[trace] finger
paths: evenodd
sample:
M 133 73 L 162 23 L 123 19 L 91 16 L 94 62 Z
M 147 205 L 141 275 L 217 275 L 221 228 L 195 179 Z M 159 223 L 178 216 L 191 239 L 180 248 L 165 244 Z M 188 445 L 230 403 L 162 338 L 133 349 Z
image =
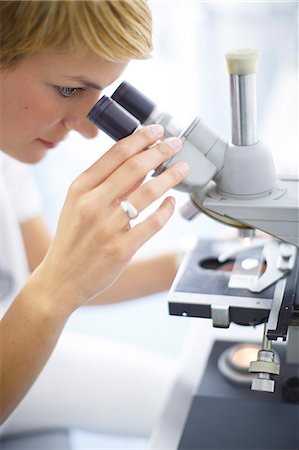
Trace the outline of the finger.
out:
M 152 179 L 144 184 L 128 197 L 127 197 L 130 202 L 133 203 L 138 212 L 141 212 L 151 204 L 158 199 L 163 195 L 170 189 L 174 187 L 178 184 L 188 175 L 189 171 L 189 166 L 186 162 L 181 162 L 174 165 L 168 169 L 156 178 Z
M 126 242 L 125 243 L 130 250 L 135 253 L 143 244 L 164 227 L 174 212 L 175 200 L 173 197 L 167 197 L 162 203 L 159 208 L 142 222 L 138 224 L 123 235 Z
M 116 202 L 118 202 L 124 199 L 128 198 L 128 196 L 138 188 L 144 181 L 146 177 L 143 177 L 142 179 L 138 181 L 126 192 L 118 198 Z
M 164 162 L 168 160 L 181 149 L 182 141 L 176 137 L 171 137 L 143 152 L 139 153 L 128 160 L 111 175 L 99 188 L 103 196 L 108 201 L 112 201 L 123 196 L 126 192 L 130 191 L 132 187 L 149 172 L 159 166 Z
M 142 211 L 172 188 L 182 181 L 189 173 L 189 165 L 186 163 L 177 163 L 165 171 L 157 177 L 145 183 L 130 195 L 126 197 L 139 213 Z M 117 213 L 119 217 L 115 216 L 115 220 L 122 228 L 128 221 L 128 217 L 117 204 Z
M 83 193 L 101 184 L 105 180 L 127 160 L 136 154 L 146 149 L 150 146 L 154 144 L 157 140 L 163 136 L 164 130 L 162 126 L 158 124 L 154 124 L 148 126 L 119 141 L 115 145 L 90 167 L 79 176 L 76 181 Z

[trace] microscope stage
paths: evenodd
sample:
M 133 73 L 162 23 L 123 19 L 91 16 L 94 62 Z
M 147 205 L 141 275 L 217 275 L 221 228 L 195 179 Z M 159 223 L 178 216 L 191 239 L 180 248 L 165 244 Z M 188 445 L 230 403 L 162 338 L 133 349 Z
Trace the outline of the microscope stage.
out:
M 254 280 L 259 278 L 266 269 L 266 265 L 262 258 L 263 252 L 263 244 L 259 245 L 258 242 L 251 246 L 242 246 L 239 251 L 235 252 L 223 262 L 220 255 L 225 254 L 229 255 L 229 250 L 239 245 L 238 241 L 220 240 L 207 240 L 201 239 L 182 264 L 168 296 L 170 314 L 195 317 L 213 318 L 214 326 L 228 327 L 230 322 L 252 325 L 265 322 L 269 315 L 273 299 L 279 298 L 283 299 L 286 293 L 290 296 L 290 292 L 296 291 L 297 278 L 289 276 L 269 286 L 258 293 L 250 291 L 248 287 Z

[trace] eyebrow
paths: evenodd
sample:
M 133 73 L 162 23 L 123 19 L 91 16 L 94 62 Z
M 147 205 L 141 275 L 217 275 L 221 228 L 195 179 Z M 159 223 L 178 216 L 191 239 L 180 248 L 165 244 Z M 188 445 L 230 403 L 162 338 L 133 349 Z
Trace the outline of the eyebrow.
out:
M 67 77 L 82 84 L 87 87 L 90 87 L 98 90 L 102 90 L 107 86 L 100 85 L 92 82 L 88 80 L 83 77 L 79 76 L 70 76 L 72 77 Z

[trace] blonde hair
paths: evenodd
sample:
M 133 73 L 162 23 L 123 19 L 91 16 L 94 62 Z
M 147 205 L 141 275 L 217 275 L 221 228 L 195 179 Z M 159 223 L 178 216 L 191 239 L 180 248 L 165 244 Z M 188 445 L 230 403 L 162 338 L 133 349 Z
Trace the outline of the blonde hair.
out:
M 65 0 L 35 1 L 2 1 L 0 3 L 0 68 L 5 69 L 27 56 L 46 51 L 55 52 L 68 52 L 83 55 L 91 52 L 109 61 L 118 62 L 127 61 L 131 59 L 143 59 L 149 57 L 152 49 L 152 24 L 150 11 L 145 0 L 93 0 L 79 1 Z

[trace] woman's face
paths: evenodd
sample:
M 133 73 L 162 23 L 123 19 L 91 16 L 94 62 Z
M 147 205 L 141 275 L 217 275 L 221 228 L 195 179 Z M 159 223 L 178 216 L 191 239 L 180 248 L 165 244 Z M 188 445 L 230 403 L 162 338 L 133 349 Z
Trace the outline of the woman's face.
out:
M 88 112 L 96 102 L 103 88 L 115 81 L 126 67 L 126 63 L 119 63 L 109 62 L 95 55 L 82 57 L 77 59 L 72 56 L 52 53 L 43 53 L 26 58 L 14 67 L 0 73 L 0 149 L 18 160 L 29 163 L 35 163 L 41 160 L 49 149 L 53 148 L 67 136 L 69 130 L 75 130 L 88 138 L 95 137 L 98 130 L 86 117 Z

